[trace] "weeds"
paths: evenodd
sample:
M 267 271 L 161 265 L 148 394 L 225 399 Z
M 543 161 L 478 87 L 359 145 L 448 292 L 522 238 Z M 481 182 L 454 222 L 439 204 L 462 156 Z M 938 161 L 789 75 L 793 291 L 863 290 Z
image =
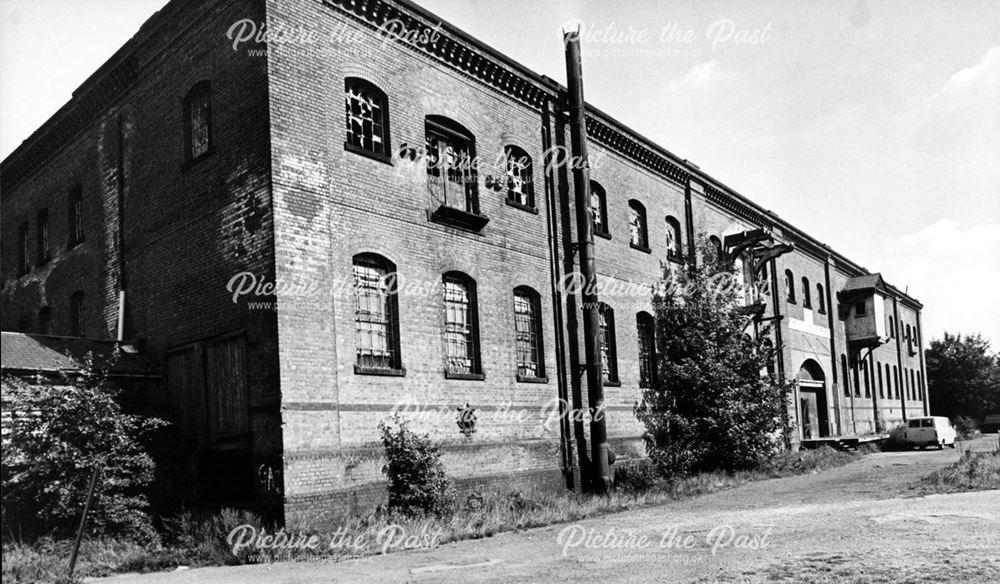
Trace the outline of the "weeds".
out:
M 957 462 L 938 470 L 922 479 L 922 485 L 937 493 L 944 493 L 981 490 L 1000 489 L 1000 446 L 994 452 L 967 452 Z

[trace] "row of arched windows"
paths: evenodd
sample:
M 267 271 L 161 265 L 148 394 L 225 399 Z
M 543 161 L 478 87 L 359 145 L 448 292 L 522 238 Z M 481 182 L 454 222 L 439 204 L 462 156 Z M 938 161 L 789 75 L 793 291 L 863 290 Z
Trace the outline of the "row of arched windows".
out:
M 864 389 L 864 397 L 871 398 L 873 387 L 877 386 L 879 398 L 892 399 L 899 399 L 905 396 L 906 400 L 924 401 L 924 392 L 922 372 L 912 369 L 904 368 L 901 376 L 897 365 L 881 364 L 876 362 L 870 372 L 868 360 L 863 360 L 853 371 L 853 376 L 849 376 L 849 369 L 847 356 L 842 354 L 840 358 L 843 383 L 844 397 L 851 397 L 851 385 L 848 380 L 853 377 L 853 391 L 854 397 L 861 397 L 862 385 Z
M 401 375 L 405 373 L 402 361 L 396 265 L 385 257 L 372 253 L 363 253 L 353 257 L 353 273 L 355 292 L 356 373 L 368 374 Z M 463 272 L 450 271 L 443 274 L 441 283 L 443 316 L 444 373 L 447 378 L 483 379 L 476 281 Z M 515 351 L 517 379 L 527 381 L 545 378 L 543 335 L 540 294 L 528 286 L 517 286 L 512 293 L 513 325 L 512 335 Z M 600 306 L 600 338 L 604 380 L 611 385 L 619 381 L 614 311 L 606 304 Z M 640 386 L 647 387 L 655 381 L 656 358 L 653 316 L 641 311 L 637 316 L 640 370 Z
M 785 273 L 785 278 L 786 298 L 787 302 L 793 304 L 797 302 L 796 293 L 796 283 L 792 270 L 786 268 Z M 802 302 L 803 308 L 812 309 L 812 289 L 808 277 L 802 277 L 800 281 L 801 285 Z M 815 290 L 817 301 L 817 311 L 821 314 L 825 314 L 827 309 L 827 301 L 824 288 L 822 284 L 816 283 Z

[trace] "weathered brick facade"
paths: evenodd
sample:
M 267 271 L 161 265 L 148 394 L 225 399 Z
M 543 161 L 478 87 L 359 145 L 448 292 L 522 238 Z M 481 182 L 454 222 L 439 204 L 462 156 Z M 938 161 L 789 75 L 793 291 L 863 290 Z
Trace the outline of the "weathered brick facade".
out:
M 211 3 L 175 0 L 149 21 L 55 116 L 3 163 L 3 327 L 37 329 L 38 310 L 52 307 L 52 334 L 69 334 L 68 298 L 83 289 L 87 336 L 113 338 L 117 330 L 120 289 L 125 291 L 125 332 L 166 369 L 162 410 L 185 428 L 192 472 L 202 476 L 201 499 L 244 491 L 259 503 L 280 502 L 288 523 L 321 522 L 384 497 L 376 424 L 402 402 L 445 415 L 411 415 L 415 427 L 443 443 L 447 469 L 462 485 L 563 483 L 576 448 L 567 425 L 546 422 L 546 407 L 571 395 L 573 343 L 582 348 L 579 299 L 564 299 L 553 282 L 576 268 L 573 184 L 566 167 L 546 168 L 544 151 L 569 144 L 564 90 L 402 0 L 227 0 Z M 895 337 L 866 357 L 885 376 L 885 364 L 913 374 L 916 397 L 882 397 L 876 380 L 868 393 L 844 392 L 839 355 L 849 353 L 836 293 L 865 270 L 593 108 L 588 114 L 593 179 L 605 189 L 609 237 L 595 241 L 601 282 L 653 284 L 667 264 L 667 216 L 678 221 L 684 259 L 696 234 L 729 235 L 761 227 L 797 248 L 768 267 L 778 287 L 765 297 L 764 318 L 777 317 L 784 374 L 793 379 L 806 367 L 825 436 L 875 432 L 876 411 L 889 429 L 907 416 L 926 413 L 918 302 L 886 285 L 886 314 L 916 330 L 914 354 Z M 423 162 L 399 156 L 400 149 L 424 147 L 426 116 L 445 116 L 474 134 L 478 158 L 478 214 L 490 220 L 483 229 L 460 228 L 429 219 L 434 210 Z M 397 304 L 402 367 L 391 376 L 356 371 L 356 301 L 350 290 L 353 257 L 370 252 L 391 261 L 405 284 Z M 631 412 L 640 395 L 637 313 L 650 310 L 650 297 L 635 294 L 601 298 L 614 309 L 619 383 L 606 388 L 609 440 L 618 457 L 642 456 L 641 427 Z M 440 278 L 455 270 L 475 280 L 482 378 L 447 379 Z M 345 147 L 344 79 L 362 78 L 386 93 L 390 159 L 364 156 Z M 513 289 L 527 286 L 538 294 L 545 377 L 519 381 L 515 355 Z M 185 159 L 184 101 L 189 89 L 206 80 L 211 84 L 211 153 L 191 163 Z M 505 169 L 494 164 L 511 144 L 524 150 L 534 162 L 534 209 L 507 204 Z M 53 259 L 20 275 L 18 227 L 27 222 L 34 254 L 35 216 L 48 207 Z M 233 24 L 245 19 L 268 31 L 311 31 L 313 41 L 232 42 Z M 67 250 L 68 192 L 78 184 L 83 189 L 85 241 Z M 226 284 L 241 271 L 279 286 L 276 294 L 233 296 Z M 629 200 L 645 207 L 649 250 L 634 249 L 629 242 Z M 786 301 L 784 270 L 811 282 L 814 310 Z M 480 413 L 475 434 L 460 433 L 452 412 L 467 404 Z M 826 315 L 816 311 L 815 283 L 826 291 Z M 385 33 L 397 23 L 419 35 L 408 39 Z M 801 424 L 799 395 L 790 410 Z

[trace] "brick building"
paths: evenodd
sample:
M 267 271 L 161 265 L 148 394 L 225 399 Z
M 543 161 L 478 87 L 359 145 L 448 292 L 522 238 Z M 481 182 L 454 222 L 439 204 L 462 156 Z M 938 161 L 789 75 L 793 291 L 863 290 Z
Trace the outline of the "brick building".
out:
M 137 34 L 75 92 L 73 98 L 2 163 L 2 318 L 4 330 L 133 341 L 165 374 L 159 410 L 178 424 L 200 500 L 276 505 L 291 524 L 322 520 L 382 496 L 377 423 L 401 403 L 418 404 L 413 423 L 444 444 L 445 463 L 462 485 L 501 481 L 563 484 L 575 457 L 571 423 L 548 418 L 553 400 L 570 401 L 582 349 L 579 299 L 557 284 L 576 269 L 572 176 L 566 164 L 545 164 L 570 147 L 563 89 L 405 0 L 174 0 L 147 22 Z M 781 373 L 799 381 L 790 402 L 799 440 L 876 433 L 927 411 L 919 302 L 596 108 L 587 111 L 598 273 L 603 286 L 634 291 L 601 296 L 609 441 L 618 457 L 642 456 L 641 427 L 631 412 L 650 370 L 649 295 L 633 293 L 658 281 L 664 267 L 694 261 L 695 238 L 702 233 L 738 260 L 739 242 L 750 239 L 795 248 L 746 276 L 768 283 L 751 300 L 774 326 Z M 454 412 L 465 405 L 477 411 L 475 432 L 459 429 Z

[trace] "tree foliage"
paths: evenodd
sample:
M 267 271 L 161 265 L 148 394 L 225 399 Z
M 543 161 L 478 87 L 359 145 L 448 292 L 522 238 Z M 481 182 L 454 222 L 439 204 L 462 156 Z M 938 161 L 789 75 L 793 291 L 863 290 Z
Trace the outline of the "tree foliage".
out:
M 431 441 L 428 435 L 413 433 L 405 419 L 396 414 L 392 419 L 378 423 L 386 460 L 383 470 L 387 477 L 388 485 L 388 507 L 390 511 L 398 511 L 408 515 L 427 513 L 441 516 L 448 513 L 455 499 L 455 489 L 452 481 L 446 474 L 438 446 Z
M 702 260 L 696 268 L 685 267 L 669 269 L 653 299 L 656 327 L 658 368 L 656 382 L 644 391 L 635 413 L 645 426 L 647 450 L 651 459 L 665 474 L 672 476 L 707 470 L 738 470 L 752 467 L 781 448 L 788 433 L 788 393 L 791 385 L 779 383 L 772 373 L 773 348 L 769 344 L 769 330 L 764 326 L 754 338 L 752 322 L 742 311 L 743 291 L 732 264 L 716 261 L 714 248 L 702 241 Z
M 955 335 L 945 332 L 943 340 L 933 340 L 925 353 L 930 406 L 933 414 L 950 417 L 965 416 L 981 421 L 985 415 L 1000 414 L 1000 356 L 991 351 L 989 342 L 978 335 L 969 336 Z
M 2 513 L 5 532 L 20 536 L 48 535 L 63 536 L 73 533 L 80 519 L 92 471 L 97 466 L 101 468 L 88 522 L 88 533 L 134 536 L 142 540 L 153 540 L 156 536 L 146 512 L 148 506 L 146 490 L 153 478 L 155 464 L 144 448 L 143 439 L 153 430 L 166 424 L 160 420 L 125 414 L 116 398 L 119 391 L 108 384 L 106 372 L 88 356 L 81 371 L 64 374 L 60 380 L 39 379 L 37 383 L 29 383 L 19 378 L 6 375 L 2 381 L 2 400 L 6 419 L 2 453 Z

